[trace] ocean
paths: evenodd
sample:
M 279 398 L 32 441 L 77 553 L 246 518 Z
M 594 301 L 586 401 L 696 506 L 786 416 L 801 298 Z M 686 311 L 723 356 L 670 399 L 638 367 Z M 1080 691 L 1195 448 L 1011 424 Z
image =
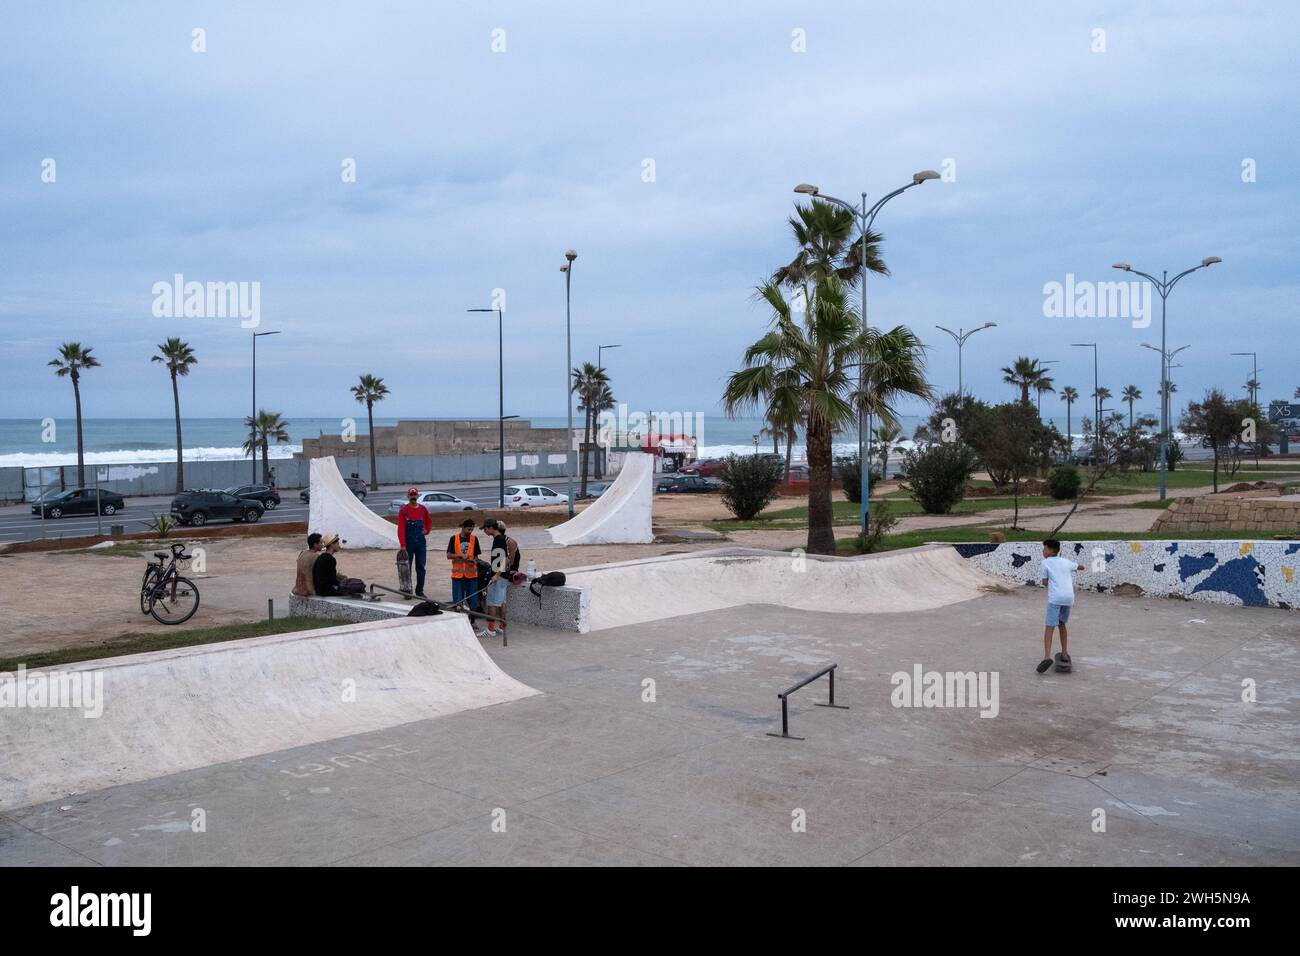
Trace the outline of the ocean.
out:
M 175 460 L 175 421 L 170 418 L 93 418 L 83 421 L 86 461 L 99 465 Z M 0 467 L 34 467 L 76 464 L 76 429 L 74 419 L 56 419 L 52 424 L 36 419 L 0 419 Z M 240 446 L 246 434 L 240 418 L 194 418 L 182 420 L 186 461 L 246 459 Z M 705 415 L 699 443 L 701 457 L 720 457 L 729 453 L 746 454 L 754 451 L 754 435 L 759 434 L 764 424 L 755 418 L 730 419 L 722 415 Z M 302 439 L 340 432 L 342 417 L 294 419 L 288 421 L 289 443 L 270 447 L 269 458 L 289 458 L 302 449 Z M 856 451 L 856 438 L 853 432 L 836 435 L 835 448 L 837 455 Z M 565 427 L 565 417 L 536 417 L 529 419 L 536 427 Z M 908 437 L 924 419 L 920 416 L 900 416 L 903 434 Z M 375 425 L 396 425 L 397 418 L 376 417 Z M 795 443 L 795 458 L 803 458 L 802 435 Z M 771 439 L 759 439 L 759 450 L 772 450 Z M 359 433 L 364 435 L 365 417 L 357 417 Z M 1064 432 L 1065 419 L 1050 419 Z M 575 413 L 575 425 L 581 427 L 582 415 Z M 1077 428 L 1080 417 L 1075 415 L 1072 424 Z

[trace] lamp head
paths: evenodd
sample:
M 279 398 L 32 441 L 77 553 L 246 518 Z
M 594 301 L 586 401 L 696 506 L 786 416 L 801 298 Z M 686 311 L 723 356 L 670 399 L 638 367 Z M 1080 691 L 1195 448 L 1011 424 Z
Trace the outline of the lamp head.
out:
M 1216 256 L 1211 256 L 1202 260 L 1201 265 L 1203 267 L 1207 267 L 1213 264 L 1220 263 L 1222 262 L 1221 258 Z
M 575 250 L 571 249 L 565 251 L 565 257 L 570 263 L 577 258 L 577 254 Z
M 1113 264 L 1112 268 L 1117 269 L 1123 271 L 1132 271 L 1130 265 L 1126 263 L 1121 262 Z
M 794 188 L 794 192 L 798 194 L 804 194 L 813 196 L 817 196 L 819 193 L 819 187 L 806 183 L 801 183 Z
M 984 324 L 981 328 L 993 328 L 997 327 L 997 322 L 989 321 Z
M 921 170 L 913 174 L 913 184 L 919 184 L 928 180 L 937 180 L 941 178 L 940 174 L 936 171 L 932 170 Z

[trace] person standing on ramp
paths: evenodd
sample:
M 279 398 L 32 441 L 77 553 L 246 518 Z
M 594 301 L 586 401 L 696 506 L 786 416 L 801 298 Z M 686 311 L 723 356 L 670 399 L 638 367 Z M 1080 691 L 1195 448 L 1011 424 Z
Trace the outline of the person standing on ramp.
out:
M 427 546 L 426 537 L 432 530 L 432 522 L 430 514 L 426 507 L 418 503 L 419 490 L 412 486 L 407 493 L 408 503 L 402 506 L 398 515 L 398 529 L 399 547 L 407 552 L 416 569 L 415 596 L 425 598 L 424 590 L 426 567 Z

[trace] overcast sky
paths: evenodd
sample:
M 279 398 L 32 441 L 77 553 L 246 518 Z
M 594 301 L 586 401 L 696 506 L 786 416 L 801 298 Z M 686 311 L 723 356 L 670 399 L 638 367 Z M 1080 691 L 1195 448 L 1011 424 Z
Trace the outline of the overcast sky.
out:
M 283 331 L 259 345 L 259 404 L 291 416 L 352 414 L 348 388 L 363 371 L 385 377 L 388 416 L 494 416 L 496 317 L 464 314 L 506 290 L 507 414 L 564 414 L 564 249 L 573 247 L 573 361 L 594 360 L 597 344 L 622 344 L 605 356 L 617 396 L 637 408 L 715 411 L 723 381 L 769 318 L 752 299 L 753 286 L 794 253 L 786 221 L 801 181 L 848 199 L 882 195 L 925 167 L 955 171 L 953 182 L 928 182 L 891 202 L 876 221 L 892 276 L 870 280 L 869 321 L 912 326 L 930 346 L 931 379 L 944 391 L 956 389 L 956 348 L 934 326 L 1000 325 L 969 340 L 964 361 L 967 388 L 990 400 L 1011 397 L 997 369 L 1022 354 L 1059 362 L 1055 381 L 1091 391 L 1091 354 L 1068 343 L 1098 340 L 1104 385 L 1156 391 L 1158 324 L 1136 330 L 1129 319 L 1044 318 L 1044 283 L 1120 279 L 1111 262 L 1176 271 L 1216 254 L 1225 262 L 1187 278 L 1170 297 L 1170 347 L 1192 343 L 1174 374 L 1182 398 L 1216 384 L 1241 391 L 1250 363 L 1226 353 L 1258 349 L 1263 399 L 1290 397 L 1300 382 L 1297 337 L 1299 7 L 1290 2 L 940 3 L 166 3 L 6 4 L 0 11 L 0 417 L 70 416 L 72 391 L 45 366 L 63 340 L 92 345 L 104 366 L 85 376 L 87 416 L 170 416 L 167 374 L 147 358 L 168 334 L 186 338 L 201 359 L 182 392 L 187 416 L 246 415 L 250 333 L 231 318 L 155 318 L 153 284 L 173 279 L 261 283 L 261 331 Z M 347 159 L 356 161 L 356 182 L 342 181 Z

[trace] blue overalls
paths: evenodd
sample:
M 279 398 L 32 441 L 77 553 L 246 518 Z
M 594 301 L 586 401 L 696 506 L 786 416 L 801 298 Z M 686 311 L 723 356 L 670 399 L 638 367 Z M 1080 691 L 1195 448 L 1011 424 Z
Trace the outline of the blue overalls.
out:
M 407 518 L 404 522 L 404 535 L 408 554 L 416 571 L 415 592 L 422 594 L 424 589 L 426 570 L 426 537 L 424 531 L 424 521 L 422 517 L 418 516 L 413 518 Z

